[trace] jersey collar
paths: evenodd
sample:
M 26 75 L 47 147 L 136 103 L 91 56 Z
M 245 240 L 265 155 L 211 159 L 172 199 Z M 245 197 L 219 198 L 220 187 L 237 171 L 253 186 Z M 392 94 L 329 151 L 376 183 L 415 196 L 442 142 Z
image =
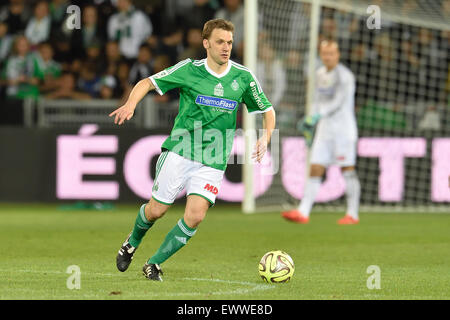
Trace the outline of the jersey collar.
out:
M 220 78 L 221 78 L 227 75 L 229 72 L 231 68 L 232 63 L 231 60 L 228 60 L 228 64 L 226 69 L 225 70 L 225 71 L 220 74 L 219 74 L 215 72 L 209 67 L 207 63 L 207 59 L 205 57 L 204 62 L 204 64 L 206 69 L 209 73 L 215 77 Z

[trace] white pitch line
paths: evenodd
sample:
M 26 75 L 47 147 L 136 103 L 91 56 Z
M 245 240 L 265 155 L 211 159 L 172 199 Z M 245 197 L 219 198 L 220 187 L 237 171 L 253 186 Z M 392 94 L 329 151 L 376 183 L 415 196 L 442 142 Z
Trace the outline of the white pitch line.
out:
M 241 281 L 227 280 L 216 279 L 200 278 L 183 278 L 183 280 L 196 281 L 201 281 L 214 282 L 232 284 L 236 284 L 246 286 L 253 286 L 250 288 L 237 289 L 226 291 L 214 292 L 213 294 L 223 295 L 228 294 L 243 294 L 248 293 L 253 291 L 266 290 L 272 289 L 275 287 L 274 286 L 266 284 L 257 284 L 250 282 Z
M 185 296 L 192 296 L 209 295 L 207 294 L 216 295 L 225 295 L 246 294 L 250 292 L 257 291 L 262 291 L 272 289 L 275 287 L 269 284 L 259 284 L 251 282 L 246 281 L 224 280 L 220 279 L 202 278 L 183 278 L 180 280 L 193 281 L 200 281 L 218 283 L 239 285 L 242 286 L 246 286 L 246 288 L 240 288 L 231 290 L 223 291 L 221 290 L 209 292 L 187 292 L 167 293 L 163 294 L 155 293 L 146 293 L 145 296 L 159 297 L 164 296 L 170 297 Z M 53 271 L 23 270 L 8 270 L 4 269 L 0 271 L 1 272 L 14 272 L 25 273 L 60 274 L 67 274 L 66 272 L 60 271 Z M 119 276 L 119 274 L 101 273 L 82 272 L 81 276 L 89 275 L 106 276 Z M 126 295 L 128 296 L 131 294 L 127 293 Z

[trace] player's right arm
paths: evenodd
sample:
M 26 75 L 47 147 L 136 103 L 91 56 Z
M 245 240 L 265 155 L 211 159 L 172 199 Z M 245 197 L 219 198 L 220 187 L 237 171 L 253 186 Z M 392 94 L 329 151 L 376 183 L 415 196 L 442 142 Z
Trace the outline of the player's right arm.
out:
M 110 117 L 115 116 L 115 123 L 121 125 L 125 120 L 129 120 L 132 118 L 135 109 L 137 105 L 149 91 L 156 90 L 161 95 L 172 89 L 181 87 L 185 85 L 186 81 L 189 77 L 189 67 L 192 61 L 189 59 L 181 61 L 175 65 L 138 82 L 132 90 L 126 103 L 109 115 Z
M 126 120 L 130 120 L 133 116 L 138 103 L 139 103 L 148 92 L 155 89 L 155 87 L 152 82 L 148 77 L 144 79 L 139 81 L 133 88 L 125 104 L 109 114 L 109 117 L 115 116 L 114 123 L 120 125 Z

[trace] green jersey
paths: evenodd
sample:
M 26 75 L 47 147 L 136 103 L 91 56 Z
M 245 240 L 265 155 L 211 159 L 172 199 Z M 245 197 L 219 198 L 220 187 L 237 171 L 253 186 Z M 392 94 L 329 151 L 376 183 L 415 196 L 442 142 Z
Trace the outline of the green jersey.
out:
M 258 81 L 252 72 L 245 67 L 230 60 L 226 69 L 221 75 L 217 74 L 208 67 L 206 59 L 196 60 L 186 59 L 171 67 L 149 77 L 159 94 L 163 94 L 169 90 L 175 88 L 180 88 L 179 112 L 175 120 L 174 126 L 169 137 L 163 143 L 162 148 L 169 150 L 187 158 L 220 170 L 225 170 L 232 147 L 235 131 L 238 106 L 241 102 L 245 103 L 250 113 L 261 113 L 269 111 L 272 106 L 264 94 Z

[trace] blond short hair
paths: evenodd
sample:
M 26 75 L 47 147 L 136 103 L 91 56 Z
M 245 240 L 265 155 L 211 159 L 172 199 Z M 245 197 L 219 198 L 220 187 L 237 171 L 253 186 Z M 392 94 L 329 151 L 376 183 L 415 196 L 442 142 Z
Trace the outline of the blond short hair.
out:
M 227 31 L 234 32 L 234 27 L 233 23 L 224 19 L 214 19 L 206 22 L 203 29 L 202 34 L 202 38 L 205 39 L 209 39 L 214 29 L 222 29 Z

